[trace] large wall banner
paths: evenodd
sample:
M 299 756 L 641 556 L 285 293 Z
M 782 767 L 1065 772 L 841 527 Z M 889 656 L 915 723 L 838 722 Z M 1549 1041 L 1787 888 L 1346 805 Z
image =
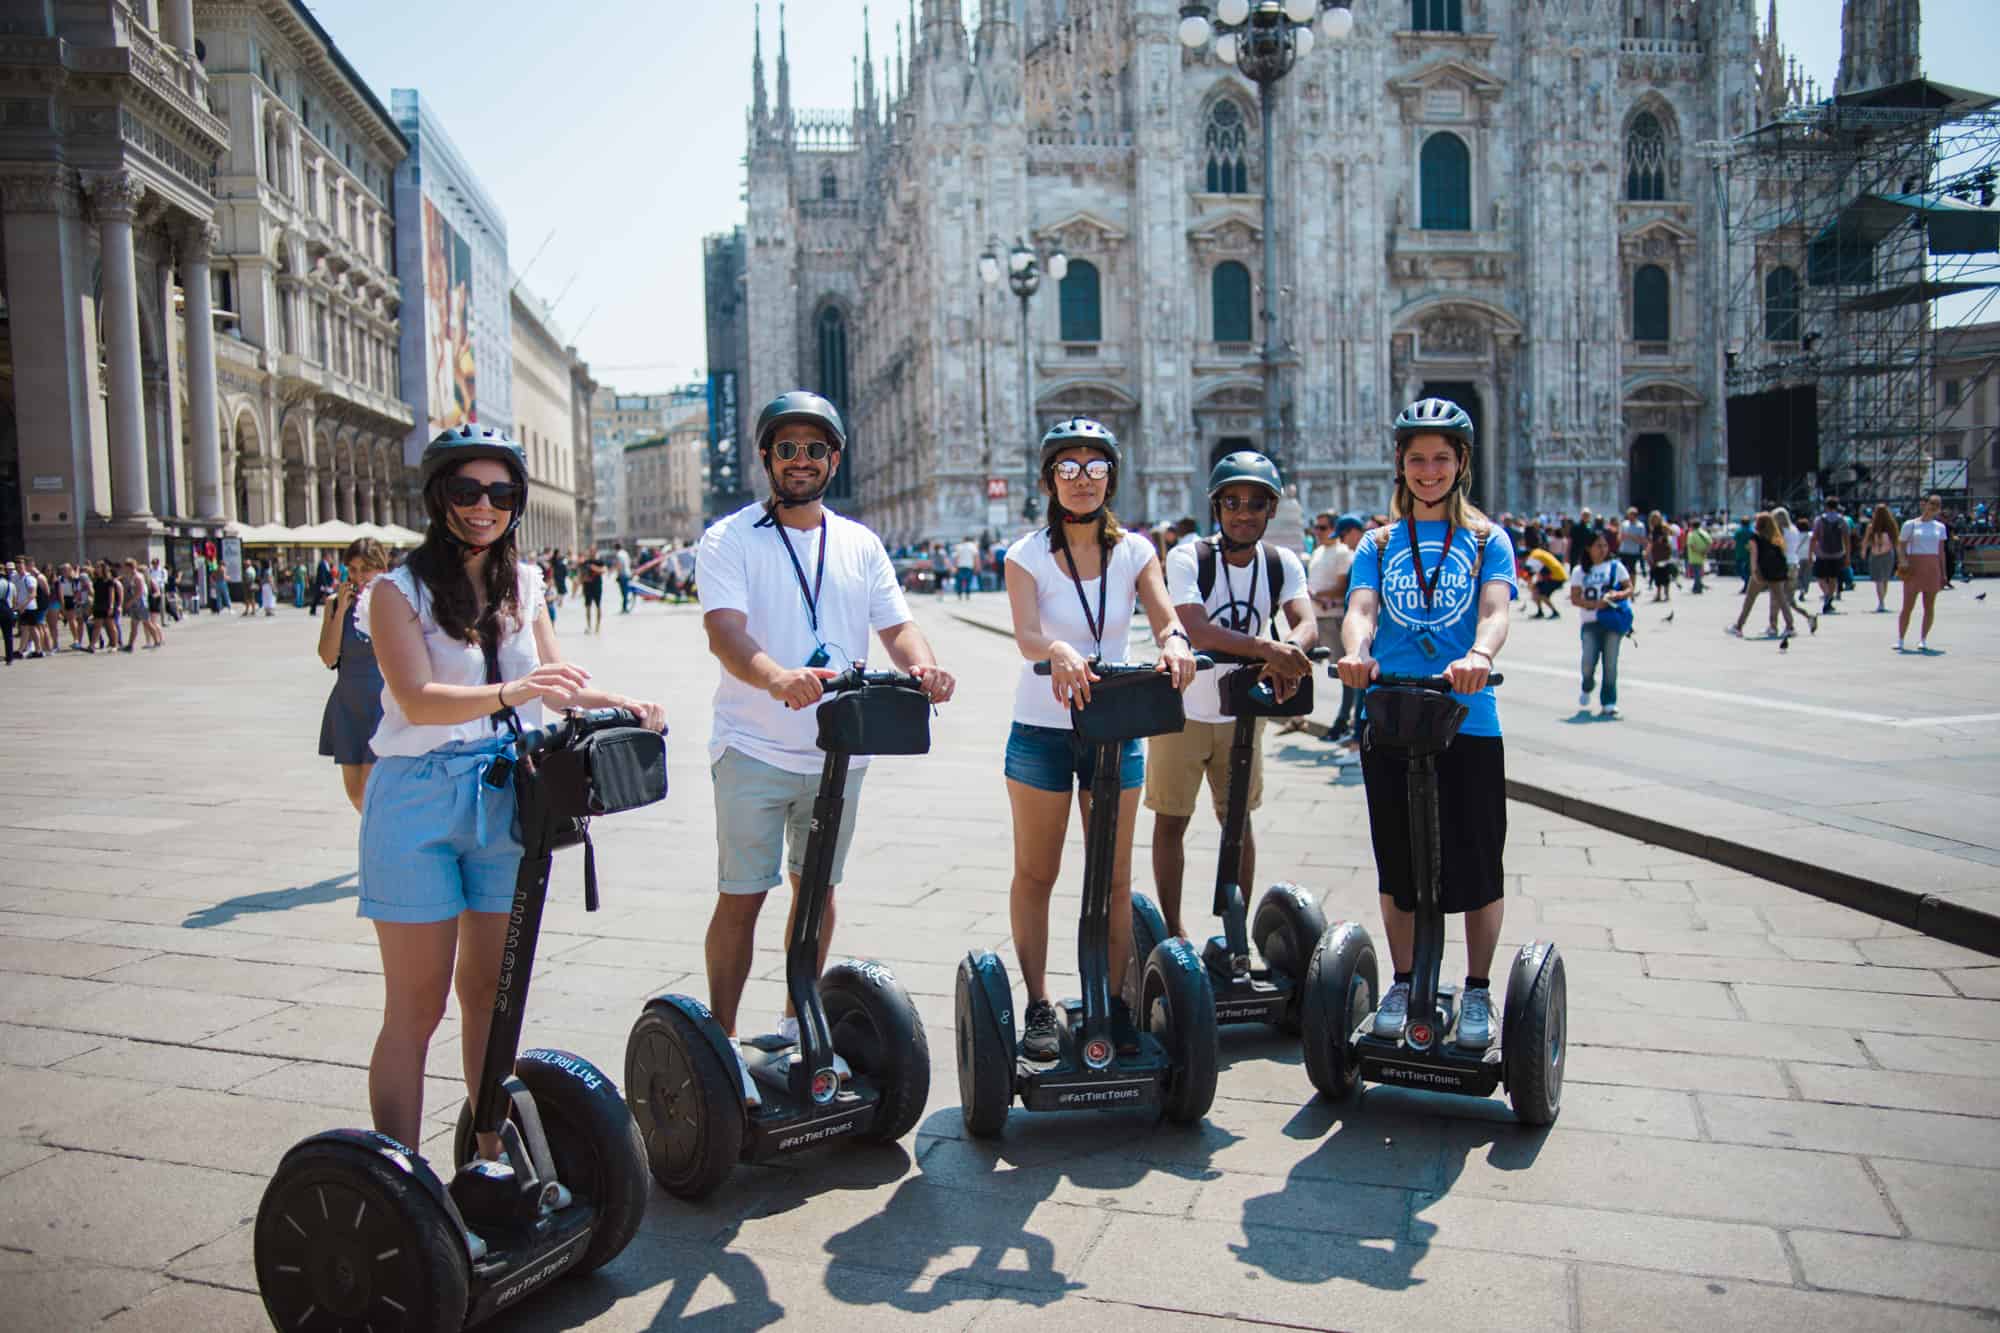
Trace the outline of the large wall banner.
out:
M 477 420 L 476 367 L 470 327 L 473 296 L 472 250 L 470 244 L 454 230 L 427 197 L 423 201 L 425 250 L 426 356 L 431 435 Z

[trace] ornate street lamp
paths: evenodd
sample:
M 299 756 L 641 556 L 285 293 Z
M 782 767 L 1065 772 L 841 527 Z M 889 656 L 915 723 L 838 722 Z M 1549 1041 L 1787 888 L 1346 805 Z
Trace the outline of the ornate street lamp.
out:
M 1258 85 L 1262 123 L 1263 339 L 1261 353 L 1264 387 L 1264 451 L 1276 461 L 1281 457 L 1277 375 L 1278 319 L 1277 249 L 1275 229 L 1274 108 L 1276 84 L 1314 47 L 1315 29 L 1330 42 L 1344 39 L 1353 31 L 1353 13 L 1346 5 L 1327 0 L 1217 0 L 1213 20 L 1205 0 L 1185 0 L 1177 35 L 1186 48 L 1197 51 L 1213 39 L 1216 58 L 1233 65 Z
M 1029 327 L 1029 301 L 1040 288 L 1043 272 L 1059 283 L 1067 273 L 1068 259 L 1058 246 L 1040 254 L 1024 240 L 1018 238 L 1004 259 L 1004 269 L 1009 287 L 1020 300 L 1022 408 L 1027 431 L 1023 517 L 1032 522 L 1039 514 L 1036 481 L 1038 441 L 1033 410 L 1032 373 Z M 984 286 L 998 286 L 1003 266 L 995 240 L 979 258 L 979 271 Z

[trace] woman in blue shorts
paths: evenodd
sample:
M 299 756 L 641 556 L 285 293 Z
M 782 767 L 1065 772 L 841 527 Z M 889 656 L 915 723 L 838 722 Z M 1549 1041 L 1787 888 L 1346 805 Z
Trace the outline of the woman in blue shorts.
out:
M 1496 704 L 1488 676 L 1508 634 L 1511 601 L 1516 595 L 1514 551 L 1506 530 L 1483 515 L 1466 497 L 1472 473 L 1473 426 L 1467 412 L 1448 400 L 1427 397 L 1402 410 L 1395 423 L 1395 486 L 1391 523 L 1363 539 L 1353 565 L 1338 673 L 1344 684 L 1366 689 L 1379 674 L 1447 675 L 1468 714 L 1453 743 L 1436 759 L 1440 832 L 1440 903 L 1445 913 L 1465 915 L 1468 969 L 1456 1037 L 1460 1046 L 1485 1047 L 1491 1038 L 1490 970 L 1502 921 L 1503 856 L 1506 827 L 1504 756 Z M 1364 747 L 1363 770 L 1380 899 L 1394 978 L 1377 1011 L 1376 1034 L 1400 1038 L 1407 1015 L 1413 963 L 1415 890 L 1411 865 L 1406 774 L 1401 760 Z
M 403 1144 L 420 1143 L 425 1055 L 455 981 L 461 1012 L 461 1054 L 467 1088 L 477 1090 L 520 855 L 512 790 L 481 780 L 510 735 L 494 715 L 511 708 L 524 728 L 542 724 L 544 700 L 560 708 L 625 707 L 639 711 L 648 727 L 664 727 L 663 709 L 590 688 L 588 672 L 564 661 L 545 611 L 537 566 L 517 560 L 515 531 L 527 501 L 528 479 L 523 449 L 500 432 L 467 426 L 439 435 L 421 456 L 421 478 L 429 523 L 423 542 L 400 567 L 371 581 L 362 594 L 357 618 L 367 627 L 385 686 L 361 818 L 360 914 L 375 922 L 385 981 L 384 1018 L 370 1062 L 369 1091 L 374 1126 Z M 480 1136 L 481 1156 L 498 1157 L 497 1136 Z
M 1044 437 L 1041 453 L 1042 488 L 1049 496 L 1049 526 L 1010 545 L 1006 583 L 1017 644 L 1023 658 L 1004 768 L 1013 818 L 1015 868 L 1009 893 L 1012 934 L 1028 997 L 1022 1050 L 1032 1059 L 1054 1059 L 1058 1053 L 1057 1017 L 1046 986 L 1049 901 L 1060 871 L 1071 794 L 1088 821 L 1094 752 L 1073 734 L 1069 704 L 1089 702 L 1090 657 L 1122 662 L 1135 605 L 1143 606 L 1160 650 L 1160 667 L 1184 691 L 1196 669 L 1188 638 L 1169 601 L 1159 558 L 1150 538 L 1123 530 L 1108 505 L 1116 490 L 1119 449 L 1114 436 L 1095 420 L 1076 418 L 1057 423 Z M 1131 851 L 1145 761 L 1136 739 L 1120 747 L 1121 797 L 1110 909 L 1110 991 L 1116 998 L 1131 949 Z M 1112 999 L 1113 1036 L 1121 1053 L 1138 1050 L 1138 1034 L 1124 1001 Z M 1050 677 L 1033 675 L 1033 663 L 1051 661 Z

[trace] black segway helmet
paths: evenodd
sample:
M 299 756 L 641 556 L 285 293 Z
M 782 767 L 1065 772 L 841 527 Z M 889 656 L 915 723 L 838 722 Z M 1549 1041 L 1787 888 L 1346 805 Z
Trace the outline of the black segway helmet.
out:
M 1271 460 L 1262 454 L 1254 451 L 1244 450 L 1228 454 L 1217 462 L 1211 472 L 1208 485 L 1208 495 L 1212 503 L 1224 487 L 1234 484 L 1246 483 L 1259 486 L 1269 491 L 1274 499 L 1282 498 L 1282 489 L 1279 471 Z
M 515 483 L 527 491 L 529 480 L 525 450 L 502 430 L 466 424 L 442 432 L 426 446 L 419 463 L 422 492 L 428 517 L 446 533 L 450 533 L 440 479 L 453 475 L 460 464 L 480 459 L 499 461 L 508 468 Z M 510 514 L 506 532 L 511 533 L 520 522 L 526 508 L 525 493 L 522 501 Z
M 828 442 L 843 452 L 848 444 L 843 421 L 835 405 L 821 395 L 804 390 L 792 390 L 778 396 L 763 408 L 756 423 L 755 438 L 760 454 L 768 450 L 779 427 L 790 422 L 807 422 L 818 426 L 828 433 Z

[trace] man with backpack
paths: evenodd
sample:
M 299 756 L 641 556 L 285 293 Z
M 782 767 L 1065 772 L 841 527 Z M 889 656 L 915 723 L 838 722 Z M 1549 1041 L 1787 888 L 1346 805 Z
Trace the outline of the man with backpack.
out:
M 1813 574 L 1822 593 L 1821 614 L 1833 614 L 1833 603 L 1840 589 L 1849 560 L 1852 531 L 1839 500 L 1830 497 L 1825 500 L 1823 512 L 1815 522 L 1812 534 Z
M 1195 650 L 1260 660 L 1280 699 L 1289 697 L 1313 667 L 1308 655 L 1318 642 L 1318 629 L 1302 563 L 1294 552 L 1263 541 L 1283 493 L 1276 465 L 1260 454 L 1243 450 L 1223 457 L 1210 473 L 1209 494 L 1216 536 L 1172 548 L 1165 561 L 1166 588 Z M 1151 857 L 1160 905 L 1169 934 L 1185 936 L 1181 912 L 1185 836 L 1204 777 L 1220 821 L 1228 799 L 1228 761 L 1236 720 L 1223 714 L 1220 678 L 1230 673 L 1227 668 L 1198 674 L 1183 696 L 1186 724 L 1181 732 L 1148 739 L 1144 803 L 1155 815 Z M 1263 722 L 1258 721 L 1247 805 L 1254 812 L 1261 800 Z M 1239 884 L 1254 880 L 1254 841 L 1246 822 Z M 1280 608 L 1289 628 L 1283 638 L 1275 630 Z

